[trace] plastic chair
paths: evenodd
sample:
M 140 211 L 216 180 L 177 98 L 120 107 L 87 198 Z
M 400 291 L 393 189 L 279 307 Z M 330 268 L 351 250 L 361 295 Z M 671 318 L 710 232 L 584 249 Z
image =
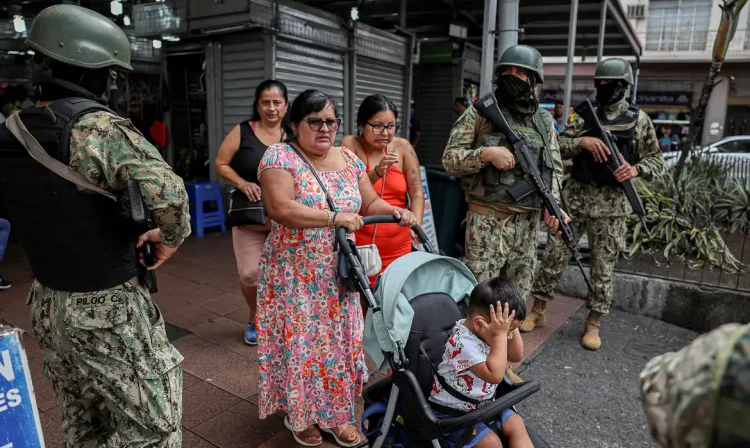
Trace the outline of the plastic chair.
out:
M 220 227 L 222 233 L 226 232 L 225 217 L 224 213 L 223 202 L 220 185 L 216 182 L 189 182 L 185 184 L 189 199 L 191 214 L 191 226 L 195 235 L 199 238 L 203 237 L 206 228 L 215 227 Z M 205 202 L 216 202 L 217 206 L 215 211 L 205 211 L 204 206 Z

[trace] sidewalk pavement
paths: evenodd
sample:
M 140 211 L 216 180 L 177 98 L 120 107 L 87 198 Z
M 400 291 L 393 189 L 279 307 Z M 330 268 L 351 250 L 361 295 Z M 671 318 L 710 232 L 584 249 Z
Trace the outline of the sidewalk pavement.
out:
M 295 446 L 290 432 L 284 429 L 281 413 L 264 421 L 258 419 L 257 394 L 258 373 L 257 348 L 244 345 L 243 334 L 249 314 L 240 291 L 230 234 L 212 233 L 199 240 L 191 237 L 158 272 L 159 293 L 154 296 L 167 324 L 170 338 L 184 357 L 183 434 L 185 448 L 282 448 Z M 31 331 L 29 320 L 29 307 L 24 304 L 32 279 L 19 245 L 11 245 L 2 266 L 4 276 L 13 283 L 13 288 L 0 294 L 0 318 L 25 330 L 24 342 L 29 360 L 47 446 L 54 448 L 62 445 L 60 430 L 61 408 L 48 381 L 42 374 L 42 356 Z M 522 372 L 520 376 L 541 379 L 544 390 L 531 402 L 546 412 L 555 406 L 540 404 L 553 398 L 556 409 L 548 412 L 564 412 L 577 406 L 573 388 L 562 388 L 567 394 L 562 402 L 549 392 L 555 387 L 547 381 L 549 375 L 571 374 L 560 363 L 567 358 L 557 359 L 550 350 L 546 350 Z M 526 358 L 531 355 L 582 306 L 582 301 L 560 296 L 548 307 L 548 326 L 524 336 Z M 568 332 L 554 344 L 566 342 L 569 347 L 560 349 L 565 357 L 583 356 L 576 336 Z M 605 338 L 605 349 L 598 358 L 603 365 L 609 357 Z M 546 422 L 542 427 L 544 434 L 549 434 L 555 426 Z M 325 436 L 323 448 L 336 446 L 329 436 Z M 371 384 L 383 377 L 381 373 L 373 373 L 370 377 Z M 539 367 L 543 359 L 553 367 L 550 371 Z M 586 444 L 561 444 L 553 446 L 600 446 Z M 586 431 L 575 440 L 588 440 Z M 359 399 L 357 412 L 361 415 L 363 403 Z M 633 415 L 630 420 L 636 421 L 640 415 Z M 632 389 L 623 391 L 632 395 Z

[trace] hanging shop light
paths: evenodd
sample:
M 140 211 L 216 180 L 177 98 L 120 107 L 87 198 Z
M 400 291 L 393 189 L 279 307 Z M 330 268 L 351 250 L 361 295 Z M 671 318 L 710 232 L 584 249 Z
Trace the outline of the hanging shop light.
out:
M 159 49 L 162 48 L 162 41 L 160 40 L 153 40 L 152 43 L 153 48 Z
M 110 4 L 111 14 L 115 16 L 120 16 L 123 12 L 123 5 L 117 0 L 113 0 Z
M 17 33 L 21 33 L 26 32 L 26 25 L 23 16 L 19 15 L 15 15 L 13 20 L 14 28 Z
M 359 17 L 359 12 L 357 7 L 356 6 L 351 8 L 350 16 L 353 21 L 357 21 Z
M 125 15 L 123 18 L 123 22 L 125 26 L 130 26 L 131 24 L 131 20 L 128 15 Z

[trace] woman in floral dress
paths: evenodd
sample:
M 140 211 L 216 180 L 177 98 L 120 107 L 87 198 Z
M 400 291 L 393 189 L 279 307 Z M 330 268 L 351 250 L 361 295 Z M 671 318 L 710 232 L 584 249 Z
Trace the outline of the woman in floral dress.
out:
M 353 233 L 363 226 L 361 215 L 394 215 L 404 227 L 416 225 L 416 218 L 410 211 L 393 207 L 378 197 L 366 175 L 364 164 L 348 148 L 332 146 L 340 123 L 335 106 L 330 97 L 318 91 L 308 90 L 299 95 L 290 108 L 290 122 L 296 138 L 289 144 L 280 144 L 269 147 L 259 167 L 259 176 L 267 214 L 274 222 L 261 259 L 261 275 L 258 294 L 257 324 L 260 368 L 259 391 L 260 418 L 264 418 L 280 410 L 286 411 L 285 424 L 292 432 L 296 441 L 303 446 L 322 445 L 321 431 L 331 433 L 339 445 L 349 447 L 361 443 L 355 427 L 354 399 L 361 394 L 364 357 L 362 346 L 363 320 L 357 293 L 347 293 L 337 276 L 337 253 L 334 249 L 334 230 L 341 225 Z M 326 200 L 326 191 L 334 204 L 333 211 Z M 323 182 L 325 191 L 317 180 L 311 167 Z

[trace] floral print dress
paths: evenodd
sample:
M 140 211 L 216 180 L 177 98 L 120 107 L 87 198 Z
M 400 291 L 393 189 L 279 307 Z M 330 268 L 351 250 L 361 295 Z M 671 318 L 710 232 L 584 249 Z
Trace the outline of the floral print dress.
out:
M 257 308 L 258 354 L 260 367 L 259 396 L 260 419 L 281 410 L 287 411 L 289 423 L 295 431 L 301 431 L 313 424 L 328 428 L 354 423 L 354 400 L 361 394 L 364 357 L 362 345 L 363 321 L 358 294 L 346 292 L 337 275 L 337 254 L 334 250 L 334 232 L 333 228 L 291 229 L 274 222 L 261 258 Z M 288 144 L 277 144 L 268 148 L 259 166 L 259 175 L 271 168 L 283 169 L 294 177 L 296 200 L 307 206 L 323 210 L 329 209 L 324 192 L 307 165 Z M 343 170 L 318 172 L 339 212 L 357 213 L 362 205 L 357 181 L 365 172 L 365 166 L 349 149 L 332 147 L 331 151 L 342 151 L 347 164 Z

